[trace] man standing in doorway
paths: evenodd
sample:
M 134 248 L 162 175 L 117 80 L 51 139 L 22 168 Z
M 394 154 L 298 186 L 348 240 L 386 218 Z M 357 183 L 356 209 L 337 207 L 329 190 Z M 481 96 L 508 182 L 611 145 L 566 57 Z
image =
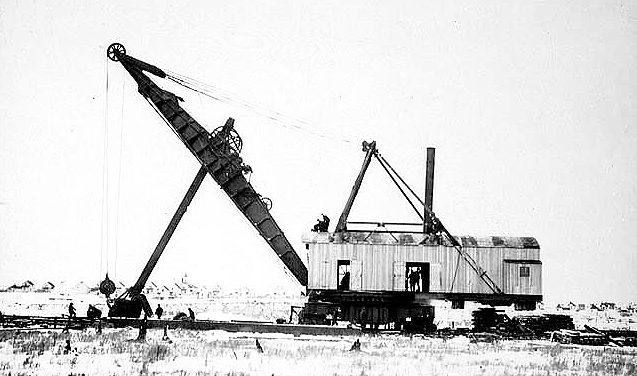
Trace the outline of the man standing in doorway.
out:
M 416 285 L 415 291 L 418 292 L 422 292 L 422 272 L 421 267 L 418 267 L 416 273 L 415 283 Z
M 417 286 L 419 280 L 419 276 L 418 272 L 414 269 L 410 267 L 408 278 L 409 279 L 410 291 L 415 292 L 416 292 L 416 284 Z

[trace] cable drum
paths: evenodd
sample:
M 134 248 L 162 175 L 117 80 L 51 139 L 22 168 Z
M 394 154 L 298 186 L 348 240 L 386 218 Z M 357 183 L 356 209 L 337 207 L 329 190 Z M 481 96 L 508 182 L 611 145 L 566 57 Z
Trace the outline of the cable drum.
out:
M 241 152 L 243 144 L 242 140 L 237 131 L 233 128 L 227 130 L 222 126 L 213 130 L 210 137 L 213 139 L 218 137 L 224 141 L 224 147 L 228 148 L 233 152 L 237 154 Z

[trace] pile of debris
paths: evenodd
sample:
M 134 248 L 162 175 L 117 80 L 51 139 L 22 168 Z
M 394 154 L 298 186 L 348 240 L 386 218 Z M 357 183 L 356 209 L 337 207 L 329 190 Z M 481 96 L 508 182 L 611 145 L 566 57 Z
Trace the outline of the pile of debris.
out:
M 501 310 L 497 310 L 494 308 L 480 308 L 472 313 L 473 333 L 492 333 L 497 334 L 504 338 L 519 339 L 531 339 L 536 337 L 535 333 L 522 325 L 517 321 L 512 319 Z
M 503 318 L 504 314 L 502 314 L 503 310 L 497 310 L 494 308 L 491 307 L 487 308 L 480 308 L 472 312 L 472 316 L 473 332 L 492 332 L 497 329 L 497 327 L 504 323 L 505 319 Z
M 602 346 L 608 344 L 609 341 L 605 335 L 594 333 L 584 332 L 573 330 L 562 329 L 562 330 L 552 332 L 550 339 L 553 342 L 559 342 L 563 344 L 570 344 L 593 345 Z
M 590 330 L 582 333 L 574 330 L 575 328 L 572 317 L 567 315 L 555 314 L 547 314 L 510 317 L 503 313 L 504 311 L 489 307 L 485 308 L 480 308 L 472 312 L 473 333 L 489 333 L 498 335 L 503 338 L 516 339 L 524 339 L 551 338 L 558 341 L 566 343 L 599 344 L 605 341 L 608 342 L 604 333 L 595 333 Z
M 551 334 L 551 340 L 563 343 L 589 345 L 612 345 L 620 347 L 627 346 L 633 346 L 637 345 L 637 331 L 621 330 L 611 330 L 603 331 L 587 325 L 584 325 L 584 330 L 579 331 L 569 330 L 562 330 L 556 331 Z
M 82 330 L 94 326 L 98 323 L 101 323 L 101 319 L 97 318 L 75 317 L 71 318 L 67 316 L 54 317 L 34 316 L 10 315 L 3 316 L 0 316 L 0 328 L 22 329 L 27 328 L 45 328 L 54 329 L 61 328 L 67 330 L 71 329 Z
M 575 327 L 571 316 L 558 314 L 541 314 L 543 315 L 520 316 L 513 317 L 515 321 L 525 328 L 531 331 L 538 337 L 548 337 L 552 332 L 562 330 L 573 330 Z
M 637 331 L 627 330 L 604 330 L 603 333 L 615 339 L 621 343 L 625 346 L 637 347 Z

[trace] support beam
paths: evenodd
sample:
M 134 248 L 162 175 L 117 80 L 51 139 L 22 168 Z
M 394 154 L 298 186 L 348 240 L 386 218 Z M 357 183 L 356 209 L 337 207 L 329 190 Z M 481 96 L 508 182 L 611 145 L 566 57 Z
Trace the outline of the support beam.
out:
M 367 169 L 371 161 L 372 155 L 376 154 L 376 142 L 374 141 L 370 143 L 363 142 L 363 150 L 366 151 L 366 155 L 363 164 L 355 182 L 349 197 L 339 219 L 338 223 L 335 229 L 335 232 L 343 232 L 347 230 L 346 224 L 348 216 L 361 185 L 363 179 Z
M 129 293 L 132 296 L 140 294 L 154 268 L 183 216 L 187 210 L 188 207 L 202 183 L 207 173 L 206 168 L 202 166 L 188 189 L 186 193 L 155 249 L 143 270 L 136 283 L 130 288 Z

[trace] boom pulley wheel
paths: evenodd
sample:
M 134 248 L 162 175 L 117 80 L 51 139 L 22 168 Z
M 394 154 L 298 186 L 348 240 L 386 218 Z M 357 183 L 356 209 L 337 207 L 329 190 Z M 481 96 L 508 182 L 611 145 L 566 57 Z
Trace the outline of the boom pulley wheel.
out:
M 268 211 L 272 209 L 272 205 L 273 205 L 272 201 L 270 198 L 261 196 L 261 200 L 266 207 Z
M 119 61 L 119 54 L 124 55 L 126 54 L 126 50 L 124 46 L 120 43 L 112 43 L 107 49 L 107 57 L 113 61 Z

